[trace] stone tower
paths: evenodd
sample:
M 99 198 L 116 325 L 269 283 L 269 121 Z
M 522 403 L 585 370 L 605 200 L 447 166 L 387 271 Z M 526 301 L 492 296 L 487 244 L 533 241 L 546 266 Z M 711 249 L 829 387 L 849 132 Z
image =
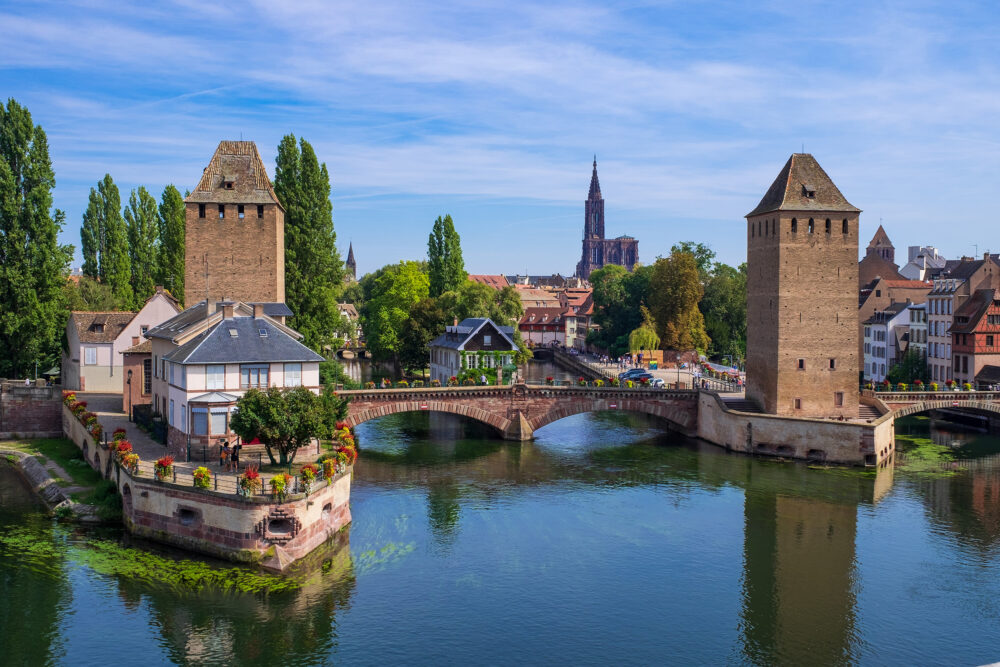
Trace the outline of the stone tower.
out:
M 894 247 L 881 224 L 880 224 L 874 236 L 870 242 L 866 250 L 866 254 L 876 254 L 883 259 L 894 264 Z
M 747 215 L 748 226 L 747 398 L 754 401 L 767 413 L 792 416 L 857 418 L 858 412 L 859 355 L 857 302 L 859 209 L 849 203 L 811 154 L 793 153 L 757 207 Z
M 190 304 L 206 298 L 260 302 L 285 302 L 284 209 L 276 196 L 255 143 L 250 141 L 221 141 L 196 187 L 186 199 L 186 246 L 185 293 Z
M 595 156 L 588 197 L 585 203 L 585 223 L 581 259 L 577 266 L 575 276 L 588 279 L 592 272 L 608 264 L 619 264 L 631 271 L 638 260 L 638 241 L 631 236 L 621 236 L 614 239 L 605 239 L 604 201 L 600 189 Z
M 346 270 L 345 273 L 345 282 L 356 282 L 357 278 L 356 273 L 356 263 L 353 251 L 353 244 L 350 242 L 348 256 L 345 263 Z

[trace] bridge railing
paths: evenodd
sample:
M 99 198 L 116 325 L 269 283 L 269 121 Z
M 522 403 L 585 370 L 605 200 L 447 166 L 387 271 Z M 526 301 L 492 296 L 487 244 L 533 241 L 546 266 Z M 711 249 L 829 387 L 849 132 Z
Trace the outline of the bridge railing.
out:
M 1000 392 L 990 391 L 921 391 L 875 391 L 866 389 L 862 391 L 862 395 L 873 398 L 877 398 L 887 403 L 907 403 L 931 401 L 980 401 L 985 402 L 1000 401 Z

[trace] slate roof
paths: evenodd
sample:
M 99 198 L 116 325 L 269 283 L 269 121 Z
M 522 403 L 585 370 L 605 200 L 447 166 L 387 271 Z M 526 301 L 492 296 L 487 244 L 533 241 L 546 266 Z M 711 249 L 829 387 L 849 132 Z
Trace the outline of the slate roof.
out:
M 780 210 L 791 211 L 832 211 L 858 213 L 859 209 L 850 204 L 811 154 L 799 153 L 791 156 L 758 205 L 746 217 Z
M 979 289 L 954 312 L 953 323 L 950 329 L 950 333 L 973 333 L 978 327 L 983 318 L 987 313 L 996 296 L 996 289 Z
M 165 360 L 175 363 L 186 364 L 312 362 L 321 362 L 325 358 L 308 348 L 280 329 L 269 319 L 258 319 L 246 316 L 223 319 L 206 331 L 164 356 Z M 260 330 L 265 330 L 266 336 L 260 336 Z
M 491 324 L 505 339 L 513 351 L 519 350 L 513 339 L 514 327 L 498 325 L 489 318 L 466 318 L 457 325 L 448 327 L 452 332 L 447 331 L 430 342 L 428 346 L 462 350 L 468 341 L 487 323 Z
M 137 314 L 132 312 L 92 312 L 72 311 L 70 320 L 76 329 L 78 337 L 81 343 L 112 343 Z
M 984 365 L 975 377 L 976 383 L 996 384 L 1000 384 L 1000 366 L 990 365 Z
M 205 169 L 198 184 L 184 201 L 195 203 L 218 203 L 281 204 L 274 191 L 255 143 L 251 141 L 224 141 L 220 142 L 211 160 Z M 225 187 L 227 181 L 232 183 L 232 189 Z
M 911 305 L 909 302 L 897 302 L 889 305 L 885 308 L 874 312 L 871 317 L 865 320 L 864 324 L 881 324 L 889 321 Z
M 250 306 L 258 305 L 262 305 L 264 314 L 270 317 L 292 317 L 294 314 L 288 306 L 282 302 L 256 302 L 254 303 L 249 303 Z

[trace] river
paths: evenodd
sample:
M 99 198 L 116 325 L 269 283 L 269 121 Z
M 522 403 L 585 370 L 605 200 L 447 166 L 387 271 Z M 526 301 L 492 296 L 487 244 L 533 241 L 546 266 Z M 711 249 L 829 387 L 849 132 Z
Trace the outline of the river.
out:
M 331 548 L 297 573 L 301 589 L 267 595 L 193 590 L 176 577 L 133 576 L 129 561 L 114 571 L 91 555 L 94 545 L 129 541 L 120 529 L 86 530 L 57 524 L 40 514 L 11 470 L 0 466 L 0 622 L 4 664 L 238 664 L 242 665 L 546 663 L 603 664 L 980 664 L 1000 659 L 1000 463 L 954 472 L 927 457 L 927 465 L 880 472 L 830 469 L 744 457 L 674 436 L 646 417 L 607 413 L 572 416 L 540 429 L 532 443 L 494 441 L 479 425 L 452 416 L 410 412 L 366 423 L 358 429 L 362 452 L 352 493 L 353 521 L 339 549 Z M 911 455 L 957 444 L 963 457 L 1000 452 L 1000 438 L 962 432 L 943 436 L 925 420 L 910 420 L 899 428 Z M 138 545 L 171 561 L 201 562 L 171 551 Z

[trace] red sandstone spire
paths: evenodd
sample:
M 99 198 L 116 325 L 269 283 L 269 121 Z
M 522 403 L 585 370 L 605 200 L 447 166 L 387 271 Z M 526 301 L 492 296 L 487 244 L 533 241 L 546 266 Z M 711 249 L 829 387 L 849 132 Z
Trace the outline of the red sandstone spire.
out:
M 595 154 L 593 165 L 592 179 L 590 184 L 589 199 L 601 199 L 600 187 L 597 173 L 596 162 L 596 156 Z

